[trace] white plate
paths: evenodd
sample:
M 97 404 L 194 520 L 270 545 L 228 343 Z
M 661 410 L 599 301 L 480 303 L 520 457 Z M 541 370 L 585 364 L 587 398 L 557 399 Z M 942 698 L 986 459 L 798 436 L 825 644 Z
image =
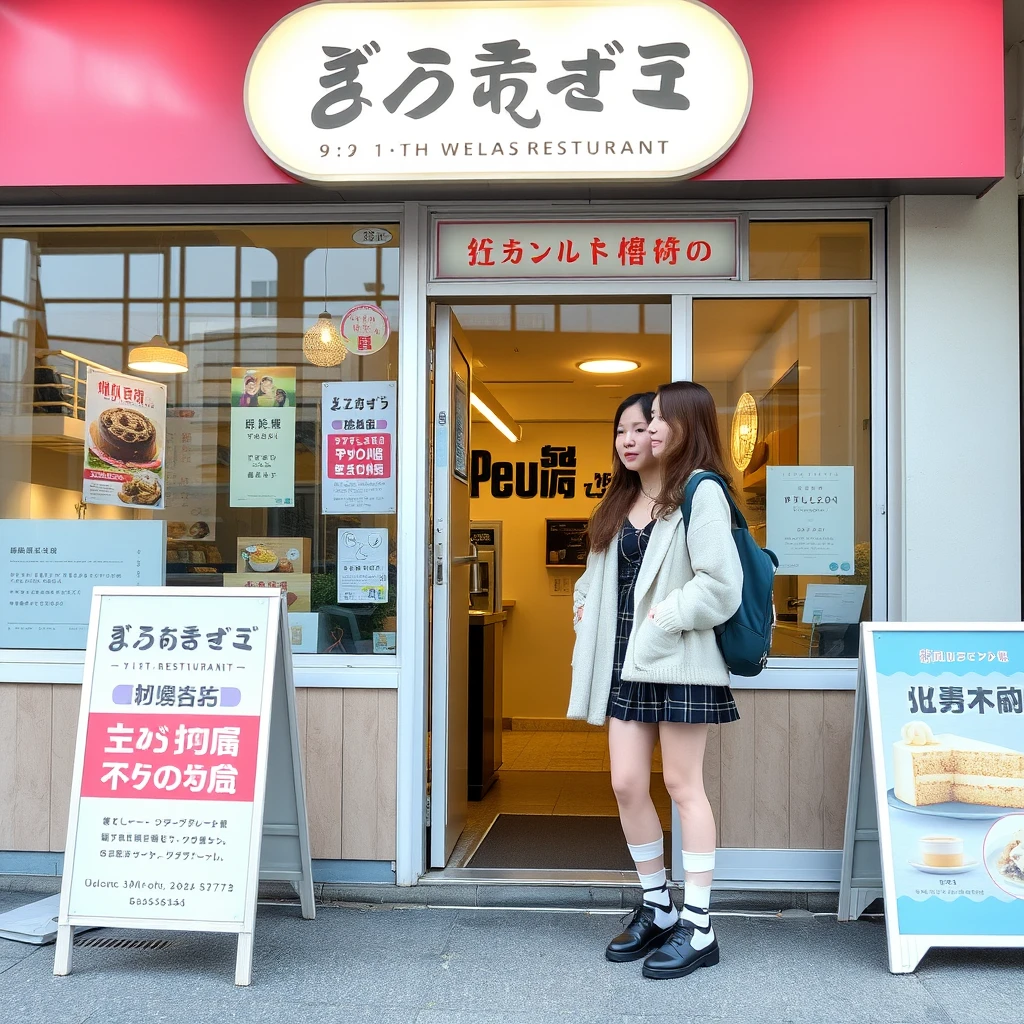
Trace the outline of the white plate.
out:
M 1009 878 L 1002 874 L 998 867 L 998 861 L 1005 843 L 992 849 L 986 861 L 986 865 L 989 874 L 995 883 L 1007 893 L 1018 898 L 1024 898 L 1024 883 Z
M 909 862 L 911 866 L 920 871 L 927 873 L 940 875 L 953 876 L 971 871 L 979 865 L 980 861 L 974 860 L 972 861 L 966 861 L 961 865 L 955 867 L 951 866 L 939 867 L 920 863 L 912 861 Z

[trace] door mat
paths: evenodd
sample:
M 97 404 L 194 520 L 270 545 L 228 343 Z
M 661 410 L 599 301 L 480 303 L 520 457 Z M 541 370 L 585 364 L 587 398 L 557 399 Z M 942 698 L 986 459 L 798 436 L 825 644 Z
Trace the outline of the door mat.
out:
M 484 839 L 465 866 L 474 868 L 588 870 L 635 870 L 617 817 L 600 815 L 540 815 L 503 813 L 498 815 Z M 665 841 L 666 856 L 671 849 L 671 837 L 666 832 Z

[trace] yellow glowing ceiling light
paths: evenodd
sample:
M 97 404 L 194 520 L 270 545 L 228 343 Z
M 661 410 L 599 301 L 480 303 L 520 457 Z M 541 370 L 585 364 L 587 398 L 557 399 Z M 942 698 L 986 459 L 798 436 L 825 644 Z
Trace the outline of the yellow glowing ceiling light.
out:
M 347 354 L 347 347 L 336 326 L 329 312 L 325 308 L 314 325 L 305 332 L 302 345 L 304 357 L 315 366 L 328 367 L 336 366 L 343 362 Z
M 522 434 L 522 428 L 512 417 L 481 382 L 474 380 L 470 397 L 471 405 L 476 409 L 505 437 L 513 443 L 520 441 Z
M 590 359 L 577 364 L 578 368 L 584 372 L 602 374 L 610 374 L 630 372 L 638 369 L 640 364 L 635 361 L 626 359 Z
M 140 372 L 174 374 L 188 372 L 188 357 L 183 351 L 171 348 L 163 337 L 158 334 L 152 337 L 151 341 L 130 350 L 128 358 L 128 369 Z

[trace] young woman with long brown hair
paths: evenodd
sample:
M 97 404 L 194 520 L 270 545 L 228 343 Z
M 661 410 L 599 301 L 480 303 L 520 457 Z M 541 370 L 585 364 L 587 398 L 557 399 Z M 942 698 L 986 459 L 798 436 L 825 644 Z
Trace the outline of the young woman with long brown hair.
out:
M 708 724 L 733 721 L 739 716 L 729 686 L 729 673 L 717 645 L 714 628 L 731 617 L 741 600 L 742 571 L 731 531 L 731 511 L 721 486 L 711 479 L 701 483 L 694 494 L 689 529 L 683 530 L 681 508 L 686 481 L 697 470 L 713 470 L 727 483 L 714 400 L 706 388 L 686 381 L 662 386 L 654 399 L 645 441 L 650 445 L 652 469 L 636 475 L 633 503 L 602 504 L 592 518 L 591 554 L 574 598 L 576 634 L 569 716 L 600 724 L 608 717 L 611 775 L 625 837 L 645 894 L 628 927 L 607 946 L 606 957 L 617 962 L 646 958 L 642 973 L 653 978 L 679 977 L 719 961 L 718 945 L 708 916 L 716 843 L 714 817 L 703 788 L 703 760 Z M 649 792 L 653 749 L 660 738 L 665 785 L 678 809 L 683 833 L 684 909 L 679 916 L 667 889 L 661 824 Z M 619 422 L 629 412 L 620 407 L 616 423 L 616 455 L 619 451 Z

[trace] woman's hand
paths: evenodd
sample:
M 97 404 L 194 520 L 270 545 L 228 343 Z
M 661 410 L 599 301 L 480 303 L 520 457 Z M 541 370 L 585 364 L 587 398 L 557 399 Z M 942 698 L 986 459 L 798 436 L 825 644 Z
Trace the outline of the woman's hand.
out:
M 575 621 L 577 624 L 581 622 L 583 618 L 584 606 L 581 604 L 577 609 L 575 615 Z

